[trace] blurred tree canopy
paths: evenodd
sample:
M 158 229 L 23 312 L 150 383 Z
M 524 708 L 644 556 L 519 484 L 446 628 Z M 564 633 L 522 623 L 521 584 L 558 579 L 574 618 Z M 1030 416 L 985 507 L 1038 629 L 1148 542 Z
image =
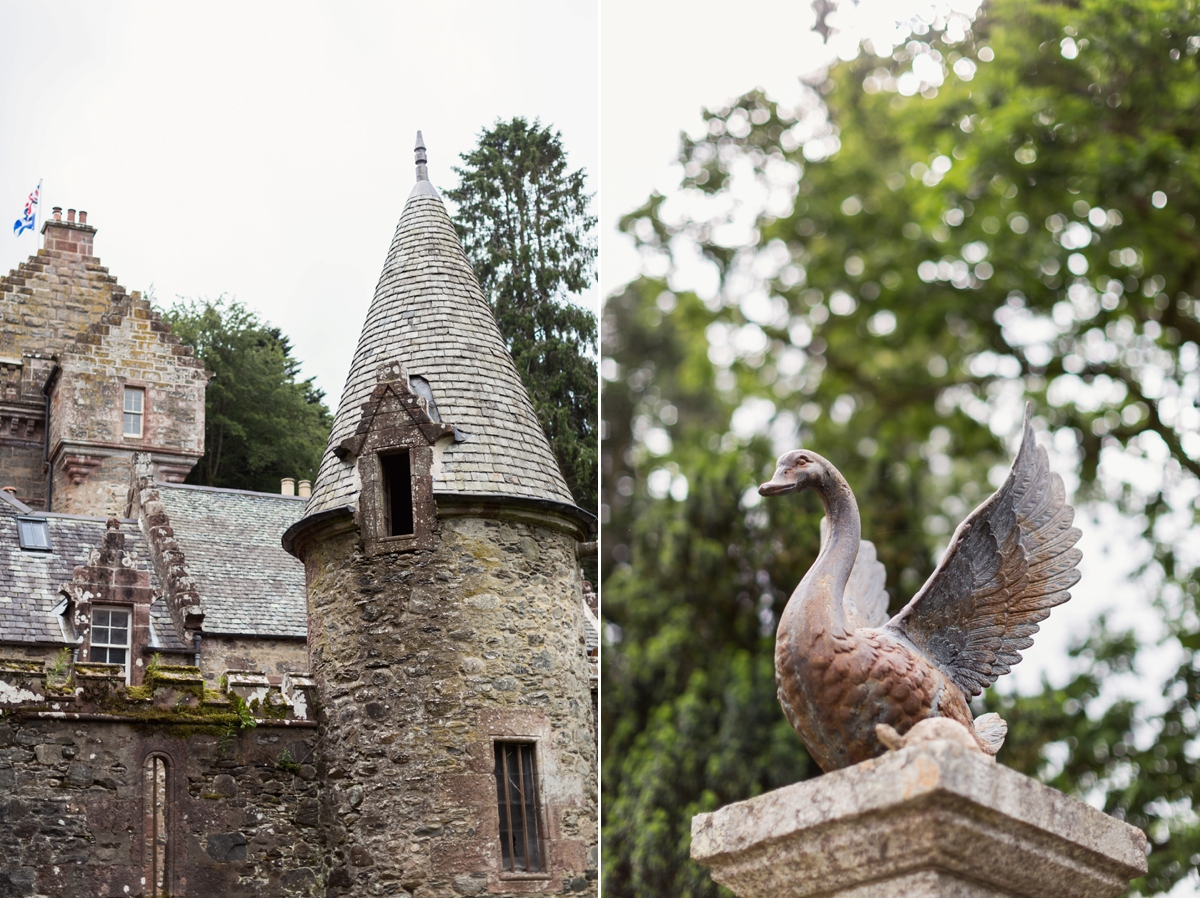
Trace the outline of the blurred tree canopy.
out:
M 458 205 L 453 220 L 468 257 L 478 277 L 576 504 L 594 514 L 597 507 L 597 445 L 598 385 L 596 369 L 597 325 L 595 314 L 570 300 L 594 283 L 595 242 L 587 234 L 596 225 L 585 189 L 586 174 L 582 169 L 570 172 L 560 133 L 518 117 L 481 132 L 478 147 L 462 155 L 464 167 L 454 169 L 462 183 L 445 194 Z
M 227 302 L 222 298 L 214 302 L 195 300 L 179 301 L 161 313 L 177 337 L 193 348 L 212 376 L 205 395 L 205 452 L 185 481 L 190 484 L 278 493 L 281 477 L 314 480 L 332 427 L 332 417 L 324 402 L 324 393 L 313 386 L 312 378 L 300 380 L 300 362 L 292 356 L 291 342 L 279 329 L 260 321 L 255 313 L 238 301 Z
M 774 626 L 790 592 L 817 553 L 819 504 L 815 497 L 761 501 L 753 488 L 770 475 L 775 453 L 804 444 L 835 461 L 859 497 L 864 535 L 881 550 L 894 612 L 924 583 L 955 525 L 997 485 L 1010 460 L 1026 397 L 1078 504 L 1111 502 L 1142 527 L 1148 557 L 1139 582 L 1148 586 L 1179 667 L 1155 702 L 1112 695 L 1105 685 L 1133 668 L 1142 645 L 1100 620 L 1062 663 L 1064 685 L 1030 697 L 988 693 L 986 704 L 1011 724 L 1001 761 L 1082 797 L 1148 831 L 1154 851 L 1140 893 L 1162 893 L 1200 868 L 1200 824 L 1195 811 L 1200 769 L 1200 598 L 1195 500 L 1200 494 L 1200 115 L 1200 13 L 1192 0 L 1082 0 L 1078 3 L 993 0 L 971 21 L 957 13 L 913 28 L 898 47 L 871 48 L 811 80 L 801 103 L 785 108 L 757 91 L 706 115 L 707 136 L 682 140 L 683 183 L 671 197 L 654 196 L 622 224 L 640 245 L 649 272 L 607 301 L 603 317 L 602 572 L 606 640 L 602 664 L 604 894 L 706 896 L 721 892 L 687 856 L 691 815 L 818 773 L 777 708 L 772 666 Z M 1107 585 L 1082 580 L 1075 600 L 1104 599 Z

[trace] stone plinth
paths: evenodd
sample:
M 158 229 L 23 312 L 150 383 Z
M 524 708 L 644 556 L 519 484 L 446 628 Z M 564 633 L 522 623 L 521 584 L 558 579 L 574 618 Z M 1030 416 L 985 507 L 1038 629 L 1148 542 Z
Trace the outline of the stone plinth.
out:
M 1140 830 L 948 741 L 932 741 L 692 818 L 692 858 L 710 869 L 713 878 L 742 898 L 799 898 L 809 896 L 852 898 L 949 898 L 1039 898 L 1110 898 L 1122 893 L 1131 879 L 1146 872 L 1146 838 Z

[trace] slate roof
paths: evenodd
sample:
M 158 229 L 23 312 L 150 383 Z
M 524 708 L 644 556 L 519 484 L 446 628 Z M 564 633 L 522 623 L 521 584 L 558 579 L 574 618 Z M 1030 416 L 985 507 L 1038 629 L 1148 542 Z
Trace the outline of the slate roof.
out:
M 330 438 L 307 509 L 309 515 L 344 505 L 357 506 L 359 484 L 353 455 L 341 462 L 332 449 L 354 433 L 364 404 L 373 390 L 377 364 L 398 358 L 411 375 L 421 375 L 429 380 L 442 420 L 470 434 L 469 440 L 448 445 L 433 484 L 434 493 L 538 499 L 575 505 L 440 196 L 427 181 L 419 180 L 403 211 L 354 355 Z
M 52 611 L 60 600 L 59 589 L 71 581 L 75 566 L 87 565 L 90 552 L 101 547 L 106 529 L 106 518 L 34 513 L 48 521 L 51 552 L 24 550 L 20 549 L 16 517 L 23 512 L 14 503 L 0 501 L 0 643 L 46 643 L 67 644 L 71 641 L 60 625 L 61 618 Z M 126 538 L 126 548 L 134 559 L 136 570 L 150 571 L 152 584 L 157 586 L 144 540 L 135 521 L 123 520 L 120 527 Z
M 307 635 L 305 571 L 303 565 L 281 548 L 280 535 L 303 515 L 305 501 L 300 497 L 163 483 L 155 484 L 185 558 L 188 570 L 197 583 L 205 615 L 203 631 L 209 633 L 302 637 Z
M 194 647 L 187 644 L 180 638 L 164 598 L 160 597 L 153 601 L 150 607 L 150 621 L 152 633 L 150 640 L 150 648 L 160 648 L 170 651 L 193 651 Z

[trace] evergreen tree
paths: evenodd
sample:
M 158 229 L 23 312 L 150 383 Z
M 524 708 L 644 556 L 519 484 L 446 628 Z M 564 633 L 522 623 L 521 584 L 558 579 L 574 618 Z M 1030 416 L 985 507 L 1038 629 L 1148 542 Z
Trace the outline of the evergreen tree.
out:
M 603 608 L 610 640 L 602 654 L 605 895 L 716 895 L 720 890 L 687 857 L 690 816 L 817 772 L 777 708 L 770 669 L 775 623 L 794 585 L 817 553 L 819 506 L 814 496 L 760 503 L 753 487 L 771 474 L 775 452 L 804 444 L 834 460 L 857 493 L 866 537 L 879 547 L 895 612 L 926 579 L 953 527 L 989 493 L 1007 462 L 1025 398 L 1030 397 L 1063 465 L 1075 464 L 1079 503 L 1109 501 L 1142 524 L 1151 555 L 1143 574 L 1182 661 L 1161 699 L 1143 705 L 1106 696 L 1105 680 L 1137 663 L 1138 641 L 1101 623 L 1063 662 L 1067 683 L 1034 696 L 987 695 L 1012 726 L 1000 761 L 1091 800 L 1149 832 L 1154 849 L 1141 893 L 1163 893 L 1200 867 L 1200 828 L 1196 824 L 1200 683 L 1200 558 L 1191 539 L 1200 487 L 1200 236 L 1200 121 L 1196 117 L 1200 16 L 1191 0 L 1082 0 L 1078 3 L 993 0 L 972 23 L 958 16 L 916 29 L 905 45 L 878 56 L 871 48 L 815 79 L 799 107 L 782 107 L 755 91 L 707 115 L 708 137 L 682 144 L 686 219 L 658 195 L 624 222 L 644 250 L 675 262 L 699 251 L 720 278 L 720 289 L 697 297 L 681 261 L 664 281 L 643 277 L 607 302 L 604 315 Z M 1083 602 L 1107 589 L 1085 579 L 1072 592 Z
M 332 417 L 323 400 L 324 394 L 313 386 L 312 378 L 300 381 L 300 363 L 293 356 L 289 339 L 278 329 L 262 322 L 242 302 L 179 301 L 162 315 L 177 336 L 190 345 L 212 374 L 205 400 L 205 453 L 187 477 L 186 483 L 277 493 L 282 476 L 314 480 L 332 425 Z
M 570 171 L 559 133 L 518 117 L 481 132 L 478 148 L 462 155 L 464 166 L 456 169 L 461 186 L 445 193 L 457 206 L 455 225 L 568 485 L 578 505 L 594 513 L 597 501 L 597 434 L 596 317 L 570 300 L 593 283 L 596 248 L 589 234 L 596 220 L 588 211 L 590 197 L 585 192 L 585 171 Z

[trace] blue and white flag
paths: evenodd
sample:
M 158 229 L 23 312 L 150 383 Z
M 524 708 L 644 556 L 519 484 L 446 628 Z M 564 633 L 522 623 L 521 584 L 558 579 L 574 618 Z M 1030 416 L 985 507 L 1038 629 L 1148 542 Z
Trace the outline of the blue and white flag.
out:
M 36 221 L 36 207 L 39 201 L 40 193 L 40 181 L 38 186 L 29 196 L 24 207 L 23 216 L 15 221 L 13 230 L 15 235 L 20 235 L 25 230 L 29 230 L 34 229 Z

